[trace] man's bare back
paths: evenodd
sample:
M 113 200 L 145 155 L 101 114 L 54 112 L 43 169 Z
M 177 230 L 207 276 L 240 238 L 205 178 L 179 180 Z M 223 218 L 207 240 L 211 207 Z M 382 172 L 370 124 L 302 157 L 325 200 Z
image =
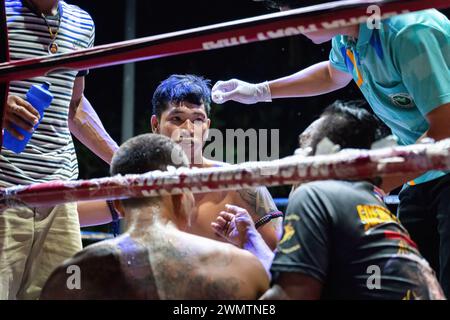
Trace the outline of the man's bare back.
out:
M 188 299 L 223 299 L 227 300 L 259 298 L 268 288 L 268 277 L 263 267 L 256 257 L 245 251 L 230 245 L 192 235 L 170 227 L 152 229 L 151 236 L 137 237 L 125 234 L 118 238 L 90 246 L 65 263 L 54 272 L 45 286 L 41 299 L 159 299 L 163 300 Z M 81 273 L 81 289 L 70 290 L 66 284 L 72 274 L 66 272 L 70 266 L 79 266 Z

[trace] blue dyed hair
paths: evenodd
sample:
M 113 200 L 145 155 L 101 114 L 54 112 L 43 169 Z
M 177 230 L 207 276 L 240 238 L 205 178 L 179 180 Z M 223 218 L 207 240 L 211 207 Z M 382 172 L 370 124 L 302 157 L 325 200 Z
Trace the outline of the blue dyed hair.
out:
M 198 105 L 204 104 L 206 113 L 209 117 L 210 111 L 211 97 L 210 80 L 194 75 L 171 75 L 168 79 L 164 80 L 158 87 L 154 93 L 152 101 L 153 109 L 153 114 L 157 116 L 159 120 L 162 114 L 168 107 L 170 103 L 175 103 L 177 104 L 183 101 Z

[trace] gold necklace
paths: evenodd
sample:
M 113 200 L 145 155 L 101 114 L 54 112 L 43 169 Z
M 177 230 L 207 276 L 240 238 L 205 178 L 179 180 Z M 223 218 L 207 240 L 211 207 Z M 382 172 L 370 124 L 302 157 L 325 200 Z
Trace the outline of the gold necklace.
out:
M 58 3 L 57 13 L 58 19 L 58 24 L 55 31 L 53 31 L 53 29 L 50 25 L 44 13 L 38 11 L 36 7 L 33 3 L 28 0 L 25 0 L 25 3 L 30 10 L 36 15 L 41 17 L 45 22 L 47 26 L 49 33 L 51 41 L 48 46 L 48 52 L 51 54 L 55 54 L 58 52 L 59 48 L 58 44 L 56 42 L 56 38 L 59 32 L 60 27 L 61 23 L 61 10 L 60 6 L 62 4 Z
M 44 20 L 48 28 L 49 33 L 50 35 L 51 41 L 48 47 L 48 52 L 52 54 L 56 54 L 58 52 L 59 48 L 58 43 L 57 45 L 56 39 L 57 35 L 58 35 L 61 22 L 61 16 L 59 12 L 59 5 L 58 8 L 58 24 L 56 29 L 54 33 L 53 30 L 47 20 L 47 19 L 43 13 L 41 13 L 41 16 Z

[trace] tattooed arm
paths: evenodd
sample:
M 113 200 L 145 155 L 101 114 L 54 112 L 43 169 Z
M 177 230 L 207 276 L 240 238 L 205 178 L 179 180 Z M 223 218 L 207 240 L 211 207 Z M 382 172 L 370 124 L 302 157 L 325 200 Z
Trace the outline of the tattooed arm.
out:
M 268 214 L 279 211 L 276 206 L 270 193 L 266 187 L 260 187 L 256 188 L 237 190 L 240 197 L 245 203 L 249 213 L 255 222 Z M 282 234 L 282 218 L 276 218 L 258 229 L 259 232 L 269 247 L 273 250 L 275 250 Z

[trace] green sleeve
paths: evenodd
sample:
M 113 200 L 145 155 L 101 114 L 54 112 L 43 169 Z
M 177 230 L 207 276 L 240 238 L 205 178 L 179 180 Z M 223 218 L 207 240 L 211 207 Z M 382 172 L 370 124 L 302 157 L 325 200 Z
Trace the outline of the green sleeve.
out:
M 332 48 L 330 52 L 329 59 L 330 62 L 333 67 L 338 70 L 344 72 L 349 73 L 349 71 L 347 67 L 345 62 L 345 58 L 342 54 L 341 49 L 342 46 L 340 38 L 342 37 L 338 36 L 332 39 Z
M 449 34 L 435 28 L 420 24 L 416 24 L 406 28 L 398 33 L 393 42 L 393 55 L 394 62 L 401 74 L 403 82 L 409 93 L 413 98 L 419 110 L 424 116 L 438 107 L 442 105 L 450 102 L 450 38 Z

